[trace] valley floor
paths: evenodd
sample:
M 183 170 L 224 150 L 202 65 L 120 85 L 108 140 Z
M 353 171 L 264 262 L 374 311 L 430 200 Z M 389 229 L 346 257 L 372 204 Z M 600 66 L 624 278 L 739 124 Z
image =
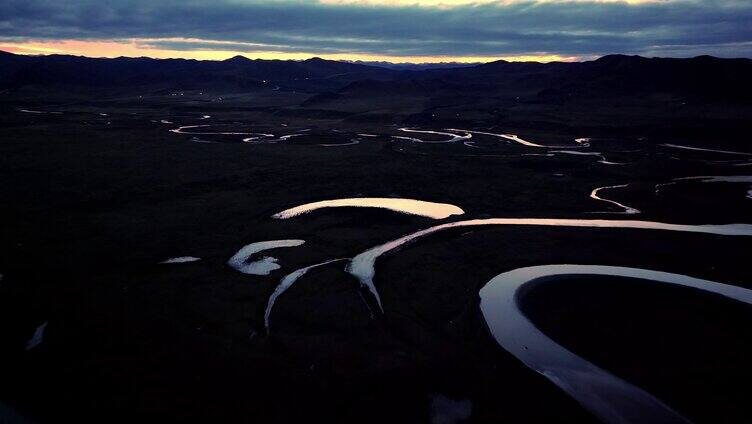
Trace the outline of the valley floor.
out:
M 743 133 L 718 140 L 703 135 L 672 136 L 644 129 L 606 134 L 574 126 L 565 132 L 522 125 L 487 125 L 471 121 L 440 125 L 357 124 L 334 119 L 296 118 L 234 108 L 90 107 L 4 104 L 0 121 L 0 321 L 4 359 L 0 364 L 0 407 L 34 421 L 298 422 L 305 420 L 332 422 L 596 422 L 593 412 L 496 342 L 481 307 L 481 290 L 496 275 L 522 267 L 558 264 L 606 265 L 664 271 L 751 289 L 752 150 Z M 539 282 L 518 292 L 517 305 L 542 332 L 568 350 L 650 394 L 693 422 L 738 422 L 750 419 L 742 388 L 752 377 L 749 365 L 751 309 L 741 302 L 687 288 L 619 277 L 572 275 Z M 443 223 L 492 218 L 646 221 L 682 225 L 693 230 L 640 229 L 629 223 L 621 226 L 499 225 L 458 227 L 416 238 L 377 259 L 372 281 L 379 298 L 347 268 L 349 259 L 384 243 Z M 403 198 L 443 204 L 419 215 L 404 203 L 385 208 L 321 207 L 303 214 L 273 215 L 307 203 L 351 198 Z M 283 245 L 249 248 L 229 266 L 227 262 L 247 244 L 285 239 Z

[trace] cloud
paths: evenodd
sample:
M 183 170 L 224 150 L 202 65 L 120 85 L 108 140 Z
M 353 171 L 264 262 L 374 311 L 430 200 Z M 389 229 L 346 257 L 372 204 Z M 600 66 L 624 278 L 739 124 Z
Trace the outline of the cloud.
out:
M 740 0 L 671 0 L 632 4 L 624 2 L 584 1 L 519 1 L 464 3 L 451 7 L 424 7 L 391 1 L 389 7 L 367 2 L 326 3 L 289 0 L 250 1 L 246 0 L 224 0 L 218 1 L 174 0 L 154 1 L 140 0 L 80 1 L 6 0 L 0 3 L 0 39 L 16 42 L 27 40 L 133 40 L 150 47 L 174 50 L 211 50 L 297 52 L 316 54 L 342 54 L 351 53 L 394 56 L 498 56 L 548 53 L 569 56 L 591 56 L 612 53 L 676 55 L 715 54 L 752 57 L 752 2 Z

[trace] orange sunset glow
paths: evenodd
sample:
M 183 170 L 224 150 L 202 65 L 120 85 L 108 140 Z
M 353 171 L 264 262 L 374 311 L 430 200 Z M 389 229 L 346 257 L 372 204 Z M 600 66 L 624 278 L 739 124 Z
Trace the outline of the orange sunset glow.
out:
M 489 62 L 498 60 L 547 62 L 558 61 L 568 62 L 581 59 L 581 57 L 545 53 L 517 55 L 481 56 L 469 55 L 471 56 L 383 55 L 368 53 L 325 53 L 291 52 L 260 50 L 226 50 L 221 48 L 223 42 L 216 42 L 218 49 L 203 49 L 181 50 L 160 49 L 149 44 L 157 39 L 131 39 L 124 40 L 87 41 L 79 40 L 32 41 L 9 43 L 0 43 L 0 50 L 20 54 L 31 55 L 64 54 L 104 58 L 123 57 L 180 58 L 202 60 L 223 60 L 239 55 L 254 59 L 303 60 L 314 56 L 332 60 L 359 61 L 383 61 L 395 63 L 435 63 L 446 62 L 469 63 Z M 198 41 L 211 44 L 212 40 L 176 39 L 166 39 L 163 41 Z

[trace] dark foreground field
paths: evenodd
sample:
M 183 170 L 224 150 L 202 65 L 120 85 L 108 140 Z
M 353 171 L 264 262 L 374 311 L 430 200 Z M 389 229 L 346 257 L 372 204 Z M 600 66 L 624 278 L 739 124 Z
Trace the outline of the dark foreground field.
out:
M 690 123 L 672 133 L 668 124 L 580 123 L 581 115 L 566 126 L 514 119 L 505 125 L 448 116 L 449 123 L 396 124 L 266 111 L 264 107 L 304 100 L 305 95 L 267 90 L 221 103 L 201 100 L 205 93 L 137 99 L 44 104 L 42 97 L 8 97 L 0 106 L 0 329 L 3 359 L 0 363 L 0 413 L 39 422 L 374 422 L 591 422 L 597 419 L 545 377 L 530 369 L 494 341 L 479 307 L 479 290 L 495 275 L 524 266 L 556 264 L 614 265 L 664 271 L 747 287 L 752 286 L 749 264 L 752 237 L 635 229 L 503 226 L 459 228 L 424 237 L 378 260 L 375 279 L 385 311 L 381 315 L 371 295 L 337 262 L 311 270 L 276 300 L 268 333 L 263 323 L 267 301 L 281 279 L 293 270 L 335 258 L 349 258 L 371 247 L 440 223 L 475 218 L 629 219 L 680 224 L 749 223 L 752 216 L 751 182 L 713 182 L 687 177 L 752 175 L 752 151 L 740 120 L 695 130 Z M 517 301 L 535 325 L 565 348 L 645 390 L 694 422 L 743 422 L 751 420 L 747 406 L 752 309 L 745 304 L 694 290 L 640 280 L 630 285 L 621 278 L 577 276 L 543 281 L 525 290 Z M 279 211 L 309 202 L 350 197 L 399 197 L 454 204 L 466 214 L 439 220 L 376 209 L 324 209 L 285 220 L 271 218 Z M 270 251 L 282 267 L 267 276 L 244 275 L 225 264 L 246 243 L 279 239 L 303 239 L 305 245 Z M 516 135 L 543 148 L 476 132 L 471 138 L 450 143 L 421 143 L 391 136 L 441 142 L 448 136 L 400 131 L 400 127 L 465 134 L 464 130 Z M 167 258 L 194 255 L 202 260 L 183 264 L 159 264 Z M 620 185 L 597 193 L 624 206 L 589 197 L 594 188 Z M 210 134 L 179 134 L 168 130 L 206 124 L 186 131 Z M 243 143 L 251 135 L 234 132 L 273 134 Z M 30 343 L 41 325 L 43 338 Z M 509 112 L 524 116 L 524 105 Z

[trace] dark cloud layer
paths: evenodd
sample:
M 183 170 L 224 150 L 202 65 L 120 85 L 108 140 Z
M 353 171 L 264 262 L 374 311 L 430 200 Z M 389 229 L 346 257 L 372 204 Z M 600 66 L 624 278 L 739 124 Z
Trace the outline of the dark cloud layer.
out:
M 486 56 L 527 54 L 543 52 L 564 55 L 598 55 L 612 53 L 654 54 L 663 56 L 708 54 L 751 57 L 752 50 L 752 0 L 676 0 L 636 5 L 595 2 L 521 2 L 504 5 L 490 4 L 449 8 L 391 7 L 329 5 L 299 1 L 252 1 L 138 0 L 81 1 L 5 0 L 0 3 L 0 37 L 7 39 L 63 39 L 190 38 L 223 41 L 227 44 L 155 40 L 148 44 L 161 48 L 178 49 L 265 50 L 319 53 L 351 52 L 390 55 L 409 55 Z M 250 46 L 243 43 L 256 43 L 262 46 Z

